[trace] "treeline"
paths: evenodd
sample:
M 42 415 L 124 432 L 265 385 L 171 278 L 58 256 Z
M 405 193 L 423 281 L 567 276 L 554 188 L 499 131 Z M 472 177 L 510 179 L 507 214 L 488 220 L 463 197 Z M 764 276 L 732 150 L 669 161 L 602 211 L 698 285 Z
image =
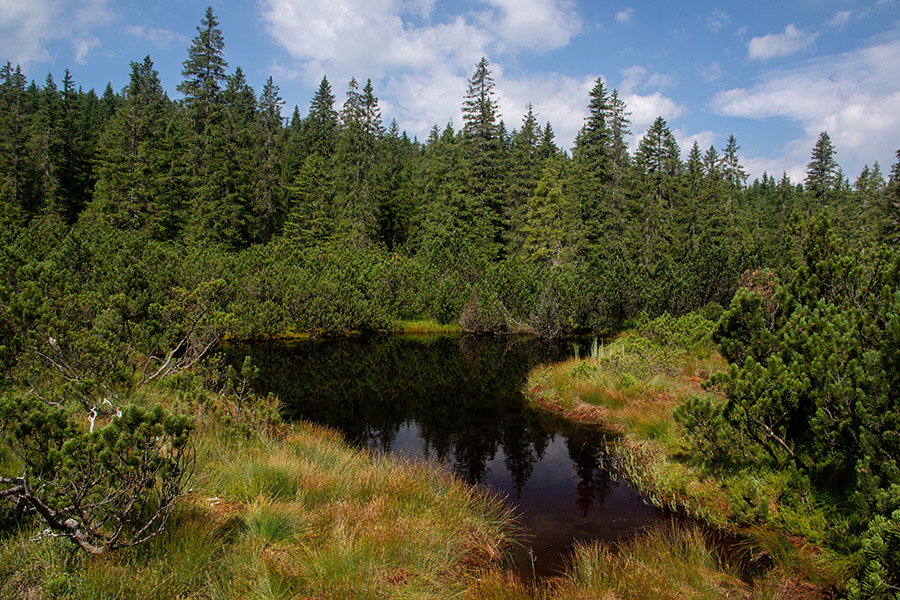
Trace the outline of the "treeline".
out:
M 394 121 L 385 126 L 372 83 L 351 80 L 340 107 L 325 77 L 303 118 L 295 106 L 291 119 L 282 119 L 283 100 L 271 77 L 257 96 L 239 66 L 231 72 L 223 56 L 224 40 L 212 9 L 207 10 L 183 64 L 180 101 L 170 100 L 149 57 L 132 65 L 129 85 L 117 93 L 108 85 L 102 96 L 77 88 L 68 70 L 59 87 L 49 75 L 41 87 L 8 63 L 0 74 L 0 207 L 3 223 L 7 298 L 23 292 L 23 268 L 43 260 L 67 260 L 39 238 L 44 235 L 85 249 L 92 266 L 122 262 L 137 270 L 141 255 L 161 251 L 167 260 L 150 264 L 141 278 L 165 280 L 162 288 L 223 279 L 229 292 L 222 295 L 241 335 L 300 329 L 379 328 L 399 319 L 428 318 L 485 331 L 529 330 L 548 335 L 616 327 L 643 311 L 681 313 L 710 305 L 711 312 L 728 303 L 743 272 L 763 267 L 782 269 L 784 232 L 793 215 L 807 217 L 827 208 L 842 238 L 865 245 L 900 244 L 900 151 L 887 181 L 878 163 L 865 168 L 853 184 L 841 171 L 826 132 L 814 147 L 804 185 L 767 174 L 748 185 L 733 135 L 723 149 L 691 147 L 686 162 L 665 119 L 657 118 L 632 155 L 624 142 L 630 132 L 627 105 L 599 79 L 588 97 L 589 113 L 570 156 L 555 145 L 553 129 L 530 110 L 512 131 L 500 118 L 488 62 L 478 62 L 462 104 L 462 128 L 434 126 L 427 140 L 410 139 Z

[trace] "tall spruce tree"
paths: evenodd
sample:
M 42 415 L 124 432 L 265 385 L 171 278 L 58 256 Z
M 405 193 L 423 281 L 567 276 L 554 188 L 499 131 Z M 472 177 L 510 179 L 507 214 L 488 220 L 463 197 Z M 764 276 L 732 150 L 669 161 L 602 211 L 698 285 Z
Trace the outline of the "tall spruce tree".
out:
M 23 210 L 26 206 L 24 193 L 26 185 L 27 140 L 29 136 L 29 116 L 26 109 L 25 94 L 27 79 L 19 66 L 13 67 L 8 61 L 0 72 L 0 130 L 0 200 L 3 204 L 3 212 L 12 222 L 24 215 Z
M 172 158 L 167 152 L 166 133 L 170 116 L 170 103 L 163 90 L 158 74 L 149 55 L 140 62 L 132 62 L 130 79 L 120 108 L 107 124 L 100 137 L 96 171 L 98 176 L 92 211 L 116 228 L 131 231 L 144 231 L 159 239 L 167 239 L 176 231 L 176 212 L 172 195 L 172 182 L 168 176 Z
M 381 128 L 380 115 L 370 81 L 367 85 L 367 91 L 360 93 L 356 79 L 352 78 L 348 85 L 347 97 L 342 110 L 334 176 L 336 188 L 335 202 L 335 234 L 341 242 L 358 247 L 368 247 L 377 241 L 378 218 L 377 173 L 375 169 L 377 143 Z
M 279 231 L 285 215 L 284 194 L 281 184 L 281 166 L 284 141 L 283 122 L 281 112 L 284 102 L 279 93 L 279 88 L 269 76 L 258 99 L 257 116 L 260 134 L 256 163 L 258 167 L 254 174 L 253 182 L 254 204 L 253 209 L 255 222 L 254 237 L 261 242 L 267 242 Z
M 505 255 L 523 254 L 524 248 L 523 228 L 527 219 L 529 198 L 533 196 L 541 175 L 540 166 L 546 159 L 541 158 L 539 146 L 541 139 L 541 129 L 538 123 L 531 104 L 529 104 L 527 113 L 523 119 L 522 127 L 512 135 L 511 148 L 507 160 L 507 166 L 504 170 L 505 183 L 504 183 L 506 214 Z
M 310 154 L 317 153 L 324 158 L 330 158 L 335 150 L 339 124 L 338 119 L 338 114 L 334 107 L 335 97 L 327 77 L 323 77 L 318 89 L 311 101 L 309 111 L 305 121 L 306 153 Z
M 842 180 L 838 164 L 835 158 L 835 150 L 827 132 L 822 131 L 819 136 L 811 154 L 811 159 L 807 166 L 806 188 L 814 200 L 823 206 L 827 206 L 831 194 L 835 189 L 840 187 Z M 807 217 L 811 216 L 808 209 Z
M 610 220 L 608 200 L 607 196 L 611 175 L 613 144 L 612 134 L 607 123 L 612 108 L 602 78 L 598 77 L 590 92 L 589 113 L 581 130 L 577 136 L 573 155 L 574 159 L 573 182 L 571 186 L 575 191 L 579 208 L 582 244 L 583 252 L 588 255 L 597 255 L 603 252 L 606 235 L 606 227 Z
M 722 159 L 722 171 L 726 188 L 726 207 L 730 226 L 734 225 L 735 202 L 738 194 L 746 181 L 747 175 L 743 168 L 740 164 L 737 152 L 741 148 L 737 144 L 734 135 L 729 135 L 726 146 L 723 150 Z
M 548 159 L 543 170 L 543 174 L 529 203 L 527 223 L 524 229 L 526 249 L 530 258 L 539 263 L 556 266 L 563 262 L 567 233 L 570 229 L 570 210 L 562 189 L 561 183 L 554 159 Z
M 645 264 L 650 264 L 667 252 L 672 244 L 679 240 L 681 234 L 676 229 L 677 220 L 678 184 L 682 165 L 678 145 L 665 120 L 660 115 L 654 122 L 640 141 L 636 157 L 641 176 L 641 243 L 640 254 Z
M 195 115 L 200 133 L 208 134 L 213 122 L 216 111 L 221 104 L 222 88 L 226 81 L 226 70 L 228 65 L 223 56 L 225 44 L 223 36 L 211 6 L 208 6 L 197 30 L 198 34 L 192 41 L 192 45 L 189 50 L 188 59 L 184 61 L 182 71 L 183 81 L 175 88 L 185 96 L 185 102 L 188 107 L 196 109 L 199 114 Z
M 490 254 L 495 254 L 500 246 L 503 234 L 505 209 L 499 183 L 499 171 L 502 155 L 501 129 L 499 123 L 499 105 L 495 97 L 494 84 L 487 59 L 482 57 L 470 78 L 462 109 L 463 117 L 463 136 L 469 168 L 467 182 L 467 192 L 474 202 L 477 233 Z
M 890 173 L 889 182 L 883 198 L 880 220 L 881 238 L 884 242 L 895 247 L 900 247 L 900 148 L 896 153 L 896 161 L 893 165 Z

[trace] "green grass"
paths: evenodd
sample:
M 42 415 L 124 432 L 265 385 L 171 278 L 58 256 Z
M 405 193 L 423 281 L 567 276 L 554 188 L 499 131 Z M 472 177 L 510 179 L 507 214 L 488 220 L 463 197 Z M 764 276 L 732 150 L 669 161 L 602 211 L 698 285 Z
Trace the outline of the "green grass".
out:
M 419 320 L 400 321 L 395 328 L 402 333 L 419 333 L 452 334 L 463 333 L 462 327 L 458 323 L 442 324 L 432 319 L 423 319 Z
M 727 366 L 723 359 L 701 344 L 689 352 L 670 347 L 661 350 L 644 341 L 630 342 L 633 331 L 592 349 L 589 357 L 537 368 L 529 374 L 525 396 L 536 406 L 578 423 L 590 423 L 619 433 L 613 444 L 625 474 L 655 505 L 688 514 L 718 528 L 745 535 L 757 556 L 767 557 L 771 567 L 761 574 L 753 597 L 769 597 L 778 586 L 805 582 L 815 593 L 839 584 L 847 570 L 846 559 L 821 550 L 826 544 L 832 528 L 824 507 L 829 502 L 810 496 L 792 473 L 721 465 L 708 465 L 692 459 L 690 442 L 674 418 L 672 410 L 691 396 L 705 394 L 700 384 L 714 372 Z M 609 570 L 619 558 L 607 548 L 591 548 L 582 548 L 573 559 L 573 568 L 566 580 L 578 579 L 591 564 Z M 597 597 L 655 597 L 652 591 L 644 595 L 636 590 L 623 595 L 619 586 L 632 584 L 607 581 Z M 688 586 L 692 591 L 682 597 L 718 597 L 715 588 L 701 593 L 696 586 Z M 666 565 L 653 563 L 647 574 L 663 569 Z M 645 552 L 646 548 L 639 545 L 622 550 Z M 659 598 L 672 597 L 660 586 Z M 701 555 L 684 554 L 687 563 Z M 659 542 L 664 547 L 671 539 Z
M 511 519 L 500 501 L 444 474 L 435 467 L 371 454 L 348 447 L 334 431 L 306 424 L 282 425 L 248 436 L 246 430 L 222 420 L 215 398 L 186 394 L 195 408 L 198 422 L 195 438 L 197 463 L 192 492 L 175 512 L 164 534 L 143 545 L 96 557 L 88 556 L 61 539 L 34 539 L 41 526 L 36 520 L 23 528 L 0 532 L 0 598 L 176 599 L 195 598 L 445 598 L 465 596 L 478 586 L 480 572 L 499 566 L 512 535 Z M 170 392 L 161 386 L 147 396 L 148 403 L 157 401 Z

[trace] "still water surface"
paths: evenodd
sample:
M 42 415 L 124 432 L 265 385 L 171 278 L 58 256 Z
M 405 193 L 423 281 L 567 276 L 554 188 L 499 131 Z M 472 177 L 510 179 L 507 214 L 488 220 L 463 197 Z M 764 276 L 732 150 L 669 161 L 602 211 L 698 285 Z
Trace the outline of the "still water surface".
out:
M 282 401 L 286 418 L 301 418 L 340 430 L 349 442 L 373 451 L 435 461 L 468 482 L 498 492 L 513 507 L 526 534 L 525 544 L 515 552 L 518 570 L 526 577 L 559 574 L 575 541 L 617 541 L 660 521 L 672 519 L 672 514 L 652 508 L 629 483 L 616 474 L 615 460 L 606 453 L 603 434 L 567 425 L 528 408 L 522 395 L 528 371 L 537 365 L 561 360 L 571 355 L 571 343 L 507 337 L 385 335 L 363 338 L 336 338 L 284 344 L 254 344 L 232 348 L 234 358 L 249 353 L 260 370 L 260 391 L 276 393 Z

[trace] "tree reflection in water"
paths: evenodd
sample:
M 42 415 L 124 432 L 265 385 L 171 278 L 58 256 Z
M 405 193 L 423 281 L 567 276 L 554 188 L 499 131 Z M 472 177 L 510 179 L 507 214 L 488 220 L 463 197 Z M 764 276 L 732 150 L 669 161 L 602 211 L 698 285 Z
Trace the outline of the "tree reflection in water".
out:
M 284 344 L 252 344 L 231 346 L 228 353 L 234 363 L 249 353 L 260 370 L 259 392 L 276 394 L 281 400 L 286 418 L 309 420 L 341 431 L 349 442 L 379 453 L 394 453 L 438 462 L 469 483 L 486 486 L 508 496 L 530 538 L 532 551 L 522 569 L 532 574 L 531 557 L 537 558 L 533 568 L 540 575 L 558 571 L 573 541 L 589 539 L 616 540 L 662 516 L 645 504 L 633 488 L 617 478 L 614 459 L 607 454 L 602 435 L 564 424 L 527 408 L 521 393 L 529 370 L 537 365 L 566 359 L 572 351 L 569 343 L 514 337 L 380 335 L 362 338 L 335 338 Z

